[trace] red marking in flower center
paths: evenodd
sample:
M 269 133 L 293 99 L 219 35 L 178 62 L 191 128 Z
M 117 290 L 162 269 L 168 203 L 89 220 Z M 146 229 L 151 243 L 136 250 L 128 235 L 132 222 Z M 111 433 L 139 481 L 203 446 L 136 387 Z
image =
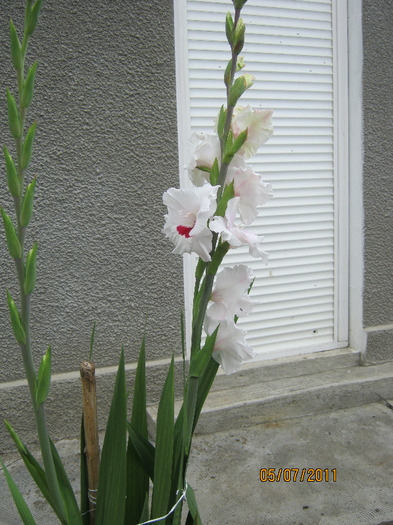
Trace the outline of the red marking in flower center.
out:
M 190 236 L 189 234 L 193 227 L 188 227 L 180 225 L 178 226 L 177 227 L 177 232 L 181 235 L 185 236 L 187 238 L 191 237 Z

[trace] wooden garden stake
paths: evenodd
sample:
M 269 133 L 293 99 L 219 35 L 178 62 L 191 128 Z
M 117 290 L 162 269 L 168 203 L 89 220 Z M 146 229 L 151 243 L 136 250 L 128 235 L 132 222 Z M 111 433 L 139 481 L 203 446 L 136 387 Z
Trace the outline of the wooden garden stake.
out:
M 86 443 L 85 452 L 87 460 L 88 482 L 88 494 L 90 510 L 90 524 L 95 525 L 95 517 L 96 499 L 98 484 L 100 453 L 98 433 L 97 416 L 96 391 L 95 368 L 94 363 L 85 361 L 80 364 L 80 371 L 82 383 L 85 441 Z

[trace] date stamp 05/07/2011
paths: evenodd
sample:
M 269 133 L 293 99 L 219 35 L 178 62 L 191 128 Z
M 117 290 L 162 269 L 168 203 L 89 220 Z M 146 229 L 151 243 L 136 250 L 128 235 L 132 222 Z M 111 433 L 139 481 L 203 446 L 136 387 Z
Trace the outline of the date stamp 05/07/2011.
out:
M 278 482 L 282 481 L 287 482 L 337 482 L 337 472 L 336 468 L 260 468 L 260 482 Z

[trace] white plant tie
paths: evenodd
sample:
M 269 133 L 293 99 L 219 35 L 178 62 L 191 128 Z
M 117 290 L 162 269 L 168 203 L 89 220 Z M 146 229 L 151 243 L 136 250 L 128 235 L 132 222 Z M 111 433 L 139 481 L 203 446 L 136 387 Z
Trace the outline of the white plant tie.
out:
M 185 487 L 181 492 L 181 496 L 168 513 L 164 516 L 159 517 L 151 520 L 142 522 L 137 524 L 138 525 L 146 525 L 158 522 L 163 520 L 170 516 L 175 510 L 178 505 L 182 500 L 186 498 L 186 494 L 188 486 L 187 481 L 185 481 Z M 179 489 L 176 494 L 178 495 L 180 491 Z
M 97 489 L 88 489 L 88 499 L 91 504 L 96 505 L 97 501 L 96 495 L 97 491 Z

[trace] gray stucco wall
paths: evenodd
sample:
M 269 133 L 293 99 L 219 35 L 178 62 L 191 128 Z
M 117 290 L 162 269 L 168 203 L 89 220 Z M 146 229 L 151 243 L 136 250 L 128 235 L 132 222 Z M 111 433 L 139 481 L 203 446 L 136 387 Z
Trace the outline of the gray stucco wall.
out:
M 364 53 L 363 75 L 364 133 L 364 202 L 365 224 L 365 270 L 364 293 L 364 324 L 367 331 L 367 358 L 372 361 L 393 358 L 393 259 L 392 255 L 393 245 L 393 89 L 392 85 L 393 59 L 393 0 L 386 0 L 380 3 L 373 0 L 363 0 L 363 31 Z
M 96 2 L 75 0 L 44 0 L 38 27 L 29 46 L 27 65 L 38 59 L 35 95 L 28 116 L 28 124 L 37 119 L 35 148 L 27 179 L 37 175 L 35 210 L 27 238 L 27 247 L 39 240 L 37 285 L 32 300 L 32 335 L 34 352 L 37 362 L 50 343 L 53 350 L 53 373 L 78 370 L 80 361 L 87 358 L 93 320 L 97 321 L 94 360 L 99 367 L 117 364 L 122 344 L 125 348 L 126 361 L 133 362 L 137 357 L 147 314 L 147 359 L 152 360 L 170 357 L 172 351 L 180 350 L 179 333 L 180 311 L 183 305 L 182 258 L 171 254 L 172 247 L 162 234 L 164 208 L 161 195 L 167 188 L 178 184 L 174 34 L 172 0 L 109 0 Z M 0 385 L 24 377 L 18 347 L 12 335 L 6 301 L 6 288 L 18 298 L 15 268 L 6 250 L 5 235 L 0 231 Z M 11 16 L 20 34 L 24 15 L 24 0 L 2 0 L 0 24 L 0 142 L 14 152 L 14 145 L 8 130 L 5 94 L 7 86 L 16 94 L 15 79 L 9 56 L 9 20 Z M 0 203 L 13 218 L 13 204 L 6 188 L 5 162 L 1 159 Z M 1 421 L 7 408 L 3 404 L 0 410 Z

